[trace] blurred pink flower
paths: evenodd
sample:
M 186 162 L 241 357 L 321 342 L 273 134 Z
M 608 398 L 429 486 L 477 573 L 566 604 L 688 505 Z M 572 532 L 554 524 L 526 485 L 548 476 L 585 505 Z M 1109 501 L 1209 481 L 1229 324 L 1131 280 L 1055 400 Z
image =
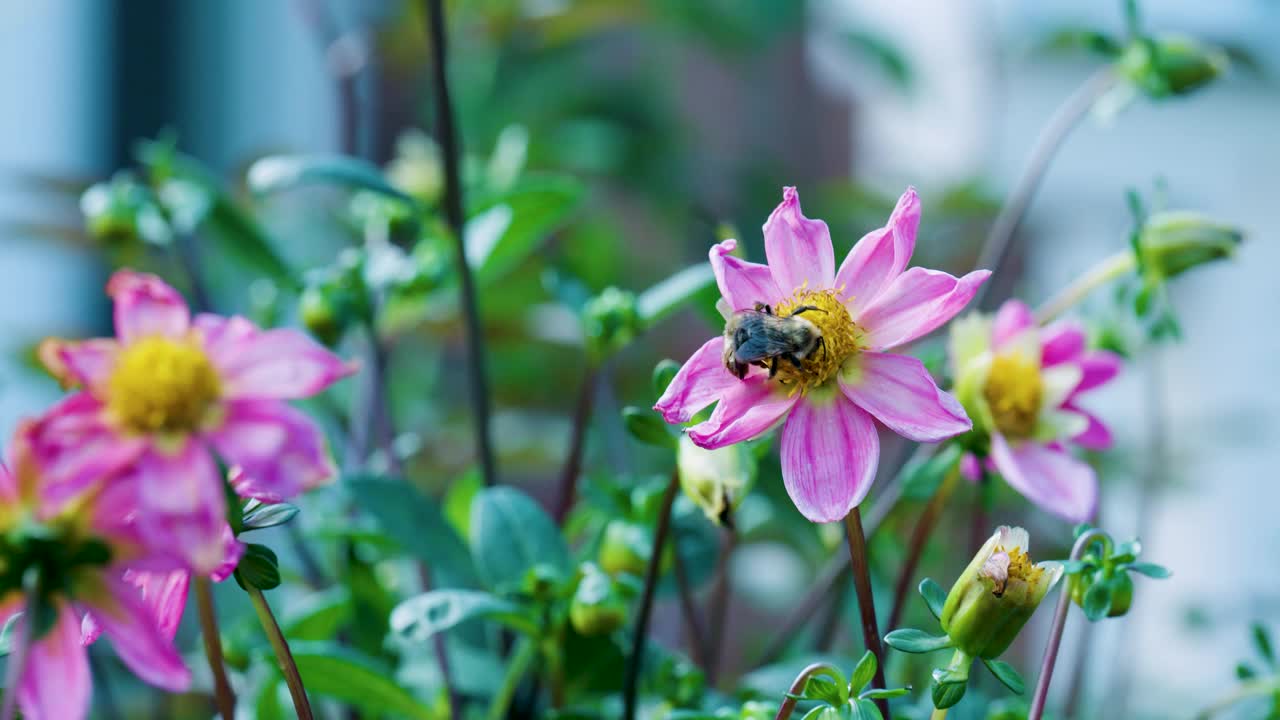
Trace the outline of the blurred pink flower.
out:
M 190 675 L 172 642 L 172 629 L 164 626 L 142 590 L 125 578 L 135 567 L 149 573 L 167 573 L 177 565 L 178 559 L 150 551 L 133 520 L 137 503 L 136 486 L 122 483 L 100 483 L 77 495 L 52 490 L 40 473 L 30 446 L 30 426 L 20 428 L 13 445 L 14 475 L 0 467 L 0 534 L 5 538 L 7 567 L 0 575 L 0 624 L 22 611 L 14 630 L 12 662 L 23 660 L 17 686 L 18 702 L 25 717 L 75 720 L 86 716 L 92 687 L 87 655 L 82 643 L 82 618 L 92 612 L 101 631 L 109 637 L 118 656 L 142 680 L 170 691 L 183 691 L 190 685 Z M 32 612 L 27 611 L 23 577 L 30 571 L 38 572 L 41 601 L 54 620 L 50 628 L 27 647 Z
M 278 502 L 328 481 L 335 474 L 322 433 L 306 416 L 283 401 L 312 396 L 353 371 L 353 367 L 295 329 L 261 330 L 244 318 L 200 314 L 193 318 L 180 294 L 157 277 L 123 270 L 111 277 L 106 289 L 114 302 L 116 338 L 71 342 L 50 339 L 40 349 L 41 360 L 67 385 L 82 388 L 49 411 L 34 428 L 34 448 L 42 469 L 62 492 L 73 495 L 108 477 L 138 486 L 139 528 L 152 544 L 182 552 L 193 572 L 210 573 L 224 561 L 226 501 L 218 459 L 228 465 L 239 495 Z
M 865 497 L 874 479 L 879 457 L 879 441 L 873 417 L 898 434 L 919 442 L 935 442 L 969 430 L 972 425 L 958 401 L 938 388 L 922 363 L 913 357 L 885 352 L 917 339 L 944 324 L 966 305 L 990 272 L 977 270 L 959 279 L 942 272 L 907 265 L 914 250 L 921 205 L 914 188 L 902 195 L 886 226 L 862 237 L 837 269 L 827 224 L 803 216 L 795 189 L 787 187 L 783 199 L 763 227 L 768 265 L 748 263 L 732 255 L 737 243 L 729 239 L 711 248 L 710 259 L 727 312 L 750 311 L 759 303 L 770 305 L 775 315 L 784 316 L 805 305 L 815 308 L 802 315 L 822 332 L 824 346 L 804 358 L 799 367 L 779 360 L 776 377 L 753 365 L 743 380 L 725 368 L 723 336 L 708 340 L 683 366 L 655 406 L 670 423 L 686 423 L 712 402 L 719 401 L 710 418 L 688 429 L 688 436 L 701 447 L 712 449 L 757 437 L 786 417 L 781 433 L 782 474 L 787 491 L 802 515 L 814 522 L 840 521 Z
M 1108 351 L 1087 349 L 1084 329 L 1075 321 L 1061 321 L 1039 329 L 1028 306 L 1013 299 L 1002 306 L 993 319 L 974 315 L 952 325 L 952 357 L 956 372 L 956 393 L 976 422 L 991 440 L 986 466 L 998 472 L 1015 489 L 1042 508 L 1074 523 L 1091 519 L 1096 510 L 1098 495 L 1097 477 L 1089 465 L 1073 457 L 1064 446 L 1069 442 L 1091 450 L 1105 450 L 1113 444 L 1110 431 L 1097 417 L 1079 406 L 1080 396 L 1114 379 L 1123 361 Z M 968 478 L 980 474 L 977 465 L 971 462 L 965 465 Z

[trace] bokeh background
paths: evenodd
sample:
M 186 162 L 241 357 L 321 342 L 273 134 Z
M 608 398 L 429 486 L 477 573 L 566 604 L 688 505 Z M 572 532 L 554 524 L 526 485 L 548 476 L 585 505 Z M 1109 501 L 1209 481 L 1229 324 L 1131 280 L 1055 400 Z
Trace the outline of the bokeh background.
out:
M 971 265 L 991 217 L 1052 110 L 1102 62 L 1061 39 L 1073 28 L 1121 32 L 1121 4 L 1107 0 L 813 0 L 802 2 L 643 0 L 470 0 L 451 4 L 453 71 L 465 148 L 485 155 L 501 140 L 526 144 L 529 167 L 573 174 L 588 188 L 584 204 L 539 253 L 481 298 L 491 341 L 500 459 L 504 477 L 549 500 L 565 446 L 583 364 L 556 298 L 612 285 L 637 290 L 705 257 L 706 247 L 732 228 L 758 258 L 760 226 L 785 184 L 799 185 L 808 215 L 828 220 L 840 254 L 883 218 L 905 185 L 917 185 L 926 204 L 917 263 L 960 271 Z M 1035 303 L 1127 240 L 1126 188 L 1242 225 L 1250 235 L 1237 260 L 1189 276 L 1173 288 L 1185 341 L 1141 352 L 1119 382 L 1094 397 L 1094 409 L 1113 420 L 1121 448 L 1104 463 L 1102 522 L 1118 537 L 1142 536 L 1148 558 L 1174 569 L 1172 580 L 1141 583 L 1134 612 L 1089 636 L 1093 660 L 1084 668 L 1081 718 L 1185 717 L 1232 689 L 1234 662 L 1249 655 L 1248 622 L 1280 623 L 1275 468 L 1280 466 L 1280 396 L 1270 379 L 1280 353 L 1277 194 L 1280 188 L 1279 4 L 1266 0 L 1160 0 L 1142 4 L 1149 28 L 1189 32 L 1234 50 L 1231 75 L 1191 98 L 1157 105 L 1141 102 L 1086 123 L 1071 137 L 1041 186 L 991 299 L 1015 293 Z M 273 152 L 349 152 L 384 165 L 406 129 L 431 129 L 428 58 L 421 9 L 400 0 L 0 0 L 0 371 L 0 430 L 6 432 L 59 396 L 55 383 L 32 369 L 30 349 L 43 335 L 101 335 L 108 327 L 105 254 L 86 237 L 77 204 L 80 189 L 133 162 L 133 141 L 167 132 L 235 189 L 252 159 Z M 401 339 L 404 361 L 394 367 L 395 409 L 416 482 L 434 491 L 465 470 L 471 455 L 459 336 L 437 328 Z M 725 675 L 743 673 L 769 634 L 762 631 L 797 600 L 832 547 L 814 537 L 795 543 L 765 522 L 735 553 Z M 682 360 L 716 327 L 691 310 L 669 320 L 611 365 L 596 401 L 586 460 L 589 473 L 644 473 L 653 459 L 629 444 L 618 421 L 621 406 L 650 404 L 649 369 L 663 356 Z M 337 195 L 321 191 L 247 200 L 287 257 L 301 268 L 326 263 L 351 237 Z M 213 246 L 203 253 L 218 306 L 249 311 L 272 298 L 271 287 L 234 272 Z M 1044 553 L 1064 555 L 1070 528 L 1003 495 L 995 520 L 1026 524 Z M 836 653 L 861 654 L 851 596 L 841 598 L 818 643 Z M 926 555 L 923 571 L 947 583 L 964 561 L 943 545 L 968 542 L 969 526 L 956 521 Z M 895 548 L 917 510 L 909 506 L 889 520 L 896 537 L 880 541 L 881 585 L 893 582 Z M 674 599 L 662 599 L 655 632 L 673 646 L 682 638 Z M 767 513 L 796 515 L 768 474 L 760 480 Z M 1084 633 L 1075 616 L 1060 667 L 1072 668 Z M 1021 644 L 1016 664 L 1031 678 L 1042 641 Z M 122 707 L 141 716 L 152 696 L 125 693 Z M 1074 672 L 1062 670 L 1054 690 L 1067 692 Z M 229 614 L 238 600 L 233 592 L 219 600 Z M 953 502 L 974 503 L 967 488 Z

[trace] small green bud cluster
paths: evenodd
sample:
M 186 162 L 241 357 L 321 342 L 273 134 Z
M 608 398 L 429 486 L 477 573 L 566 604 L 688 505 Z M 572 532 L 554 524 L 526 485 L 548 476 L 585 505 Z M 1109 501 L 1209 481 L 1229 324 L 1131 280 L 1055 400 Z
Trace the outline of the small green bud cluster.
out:
M 368 321 L 371 315 L 369 293 L 364 280 L 365 253 L 358 249 L 351 248 L 341 252 L 333 265 L 309 273 L 305 287 L 299 299 L 299 316 L 304 327 L 319 340 L 330 346 L 336 345 L 351 326 Z
M 582 317 L 585 341 L 588 351 L 593 358 L 600 359 L 625 346 L 641 333 L 642 327 L 635 294 L 615 287 L 609 287 L 587 301 L 582 310 Z
M 1138 37 L 1128 45 L 1117 60 L 1118 72 L 1145 94 L 1154 99 L 1185 95 L 1206 86 L 1226 71 L 1230 64 L 1227 55 L 1219 48 L 1204 44 L 1190 37 L 1179 35 L 1164 35 L 1155 37 Z
M 129 172 L 119 172 L 108 181 L 94 184 L 84 191 L 80 199 L 80 206 L 89 235 L 112 245 L 126 245 L 139 240 L 155 245 L 166 245 L 172 238 L 172 232 L 150 188 Z
M 1162 566 L 1137 560 L 1142 550 L 1141 544 L 1137 539 L 1116 545 L 1108 535 L 1101 534 L 1089 546 L 1080 559 L 1065 562 L 1064 567 L 1070 586 L 1070 598 L 1082 609 L 1089 620 L 1095 621 L 1108 617 L 1118 617 L 1127 613 L 1132 604 L 1134 585 L 1130 573 L 1137 573 L 1158 579 L 1170 577 L 1170 572 Z M 1075 538 L 1092 529 L 1088 524 L 1082 524 L 1075 527 Z

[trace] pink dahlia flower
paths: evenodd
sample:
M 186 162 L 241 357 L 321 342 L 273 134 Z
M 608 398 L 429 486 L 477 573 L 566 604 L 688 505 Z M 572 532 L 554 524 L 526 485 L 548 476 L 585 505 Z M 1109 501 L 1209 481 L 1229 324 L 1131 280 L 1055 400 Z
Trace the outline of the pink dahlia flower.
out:
M 902 195 L 886 226 L 862 237 L 837 269 L 827 224 L 803 216 L 795 189 L 787 187 L 783 199 L 763 227 L 768 266 L 746 262 L 732 255 L 737 243 L 729 239 L 711 248 L 710 257 L 726 313 L 750 312 L 765 304 L 774 316 L 786 317 L 799 310 L 823 343 L 798 359 L 771 358 L 772 370 L 749 364 L 742 380 L 726 366 L 726 337 L 709 339 L 682 367 L 655 407 L 670 423 L 686 423 L 711 403 L 719 401 L 709 419 L 687 429 L 690 440 L 708 450 L 757 437 L 785 418 L 781 433 L 782 474 L 787 491 L 801 513 L 815 523 L 841 520 L 865 497 L 874 479 L 879 457 L 879 441 L 874 418 L 901 435 L 919 442 L 936 442 L 972 428 L 961 404 L 938 387 L 919 359 L 888 352 L 942 326 L 965 306 L 990 272 L 978 270 L 959 279 L 943 272 L 907 265 L 913 253 L 921 206 L 914 188 Z
M 979 427 L 991 439 L 986 466 L 995 470 L 1015 489 L 1042 508 L 1074 523 L 1091 519 L 1097 509 L 1098 487 L 1096 475 L 1089 465 L 1073 457 L 1064 446 L 1069 442 L 1091 450 L 1104 450 L 1112 445 L 1112 434 L 1101 421 L 1078 404 L 1081 395 L 1114 379 L 1122 365 L 1119 356 L 1104 350 L 1087 350 L 1084 330 L 1074 321 L 1061 321 L 1039 329 L 1027 305 L 1013 299 L 1002 306 L 993 319 L 976 314 L 952 324 L 951 353 L 956 372 L 956 393 Z M 977 463 L 966 463 L 967 476 L 980 472 Z
M 322 433 L 310 419 L 284 401 L 314 395 L 354 370 L 351 366 L 295 329 L 261 330 L 244 318 L 200 314 L 193 318 L 179 293 L 155 276 L 120 270 L 110 279 L 106 290 L 113 300 L 116 338 L 80 342 L 46 341 L 40 358 L 65 384 L 82 388 L 49 411 L 34 428 L 34 448 L 43 470 L 64 493 L 74 494 L 107 477 L 138 485 L 140 531 L 155 545 L 182 553 L 193 571 L 207 574 L 223 563 L 226 505 L 219 459 L 228 467 L 239 494 L 275 503 L 330 480 L 335 473 Z
M 107 635 L 121 660 L 144 681 L 170 691 L 183 691 L 190 685 L 190 674 L 172 643 L 173 629 L 164 626 L 138 586 L 125 579 L 131 568 L 142 568 L 149 572 L 165 572 L 174 566 L 174 558 L 152 553 L 134 521 L 137 504 L 136 485 L 102 482 L 75 496 L 50 485 L 42 477 L 30 447 L 30 426 L 22 427 L 14 441 L 14 475 L 0 467 L 0 544 L 5 562 L 0 572 L 0 624 L 26 609 L 23 578 L 30 570 L 38 573 L 42 605 L 51 611 L 53 625 L 27 646 L 33 613 L 25 612 L 15 627 L 11 663 L 21 658 L 23 664 L 17 684 L 18 702 L 25 718 L 77 720 L 87 715 L 92 687 L 87 652 L 82 643 L 82 619 L 92 613 L 101 632 Z

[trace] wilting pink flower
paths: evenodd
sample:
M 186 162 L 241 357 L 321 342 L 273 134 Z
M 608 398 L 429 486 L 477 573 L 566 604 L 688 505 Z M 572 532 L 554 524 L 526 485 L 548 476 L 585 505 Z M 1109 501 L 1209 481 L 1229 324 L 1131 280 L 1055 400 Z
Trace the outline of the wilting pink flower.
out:
M 107 635 L 120 659 L 144 681 L 170 691 L 183 691 L 190 685 L 190 675 L 172 642 L 172 629 L 164 626 L 142 591 L 125 578 L 133 567 L 149 573 L 165 573 L 177 566 L 178 559 L 150 551 L 133 520 L 137 503 L 136 484 L 98 483 L 77 496 L 52 488 L 42 477 L 30 447 L 29 425 L 18 431 L 13 447 L 14 475 L 0 467 L 0 533 L 4 562 L 0 564 L 0 624 L 19 612 L 25 612 L 15 625 L 11 662 L 23 661 L 17 686 L 18 701 L 25 718 L 78 720 L 87 714 L 92 686 L 86 650 L 82 644 L 82 617 L 92 612 L 100 631 Z M 29 643 L 34 613 L 26 611 L 23 577 L 31 571 L 38 573 L 42 606 L 51 610 L 53 626 Z
M 1037 326 L 1027 305 L 1014 300 L 1004 303 L 993 319 L 978 315 L 961 319 L 952 325 L 952 358 L 956 371 L 956 393 L 979 428 L 991 439 L 986 465 L 1000 473 L 1013 488 L 1044 509 L 1076 523 L 1091 519 L 1096 509 L 1099 488 L 1093 469 L 1067 452 L 1065 444 L 1074 443 L 1090 450 L 1104 450 L 1112 445 L 1111 431 L 1096 417 L 1079 406 L 1079 396 L 1112 380 L 1120 369 L 1121 359 L 1111 352 L 1087 349 L 1085 331 L 1074 321 L 1061 321 L 1042 329 Z M 973 476 L 979 469 L 970 462 L 966 473 Z
M 193 318 L 180 294 L 157 277 L 123 270 L 111 277 L 106 290 L 113 300 L 116 338 L 79 342 L 45 341 L 40 358 L 65 384 L 82 388 L 45 414 L 34 430 L 35 451 L 43 470 L 64 493 L 75 494 L 111 475 L 138 486 L 139 527 L 150 543 L 182 551 L 194 572 L 209 573 L 223 562 L 226 502 L 218 459 L 228 466 L 239 494 L 275 503 L 328 481 L 335 474 L 321 431 L 303 414 L 283 401 L 315 395 L 354 368 L 298 331 L 288 329 L 260 330 L 244 318 L 200 314 Z
M 827 224 L 803 216 L 795 188 L 785 188 L 783 199 L 763 227 L 768 266 L 746 262 L 732 255 L 737 243 L 730 239 L 711 248 L 710 260 L 728 312 L 752 311 L 758 304 L 769 305 L 772 314 L 784 317 L 808 305 L 801 316 L 820 332 L 824 343 L 796 363 L 774 358 L 776 373 L 751 365 L 742 380 L 726 367 L 724 336 L 710 339 L 686 362 L 655 406 L 670 423 L 686 423 L 710 403 L 719 401 L 710 418 L 687 430 L 695 444 L 713 449 L 759 436 L 785 417 L 780 443 L 783 483 L 800 512 L 814 522 L 838 521 L 862 501 L 872 484 L 880 454 L 875 418 L 899 434 L 919 442 L 934 442 L 970 430 L 971 424 L 959 402 L 939 389 L 919 359 L 886 351 L 908 343 L 940 327 L 963 308 L 989 274 L 984 269 L 958 279 L 946 273 L 907 265 L 914 250 L 921 205 L 913 188 L 904 192 L 886 226 L 862 237 L 837 270 Z

